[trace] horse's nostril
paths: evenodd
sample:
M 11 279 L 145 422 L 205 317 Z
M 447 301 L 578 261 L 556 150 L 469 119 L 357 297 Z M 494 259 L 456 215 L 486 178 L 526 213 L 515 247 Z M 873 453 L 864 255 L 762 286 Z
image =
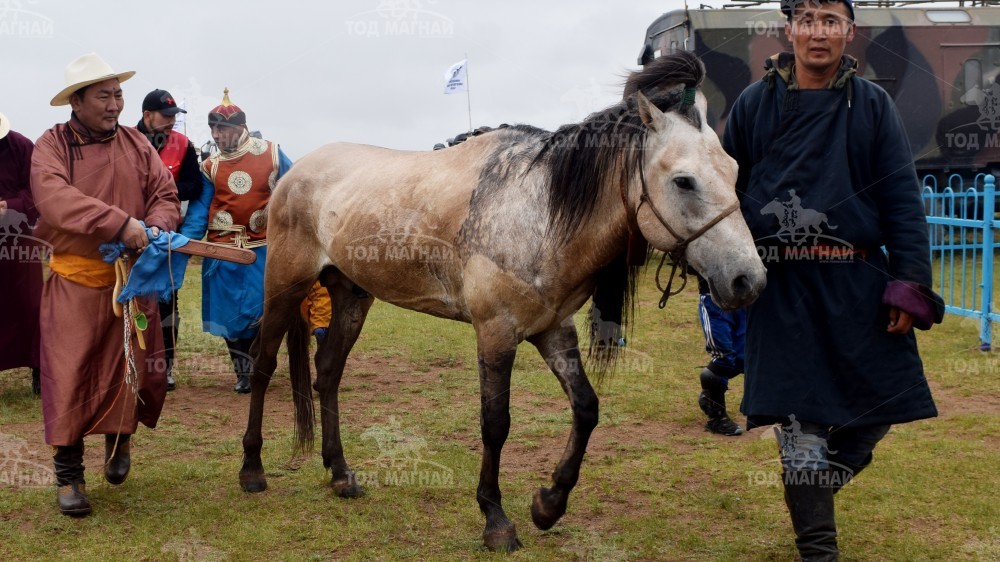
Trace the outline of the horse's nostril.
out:
M 748 295 L 752 292 L 752 285 L 746 275 L 740 275 L 735 278 L 732 283 L 733 294 L 738 297 L 742 298 Z

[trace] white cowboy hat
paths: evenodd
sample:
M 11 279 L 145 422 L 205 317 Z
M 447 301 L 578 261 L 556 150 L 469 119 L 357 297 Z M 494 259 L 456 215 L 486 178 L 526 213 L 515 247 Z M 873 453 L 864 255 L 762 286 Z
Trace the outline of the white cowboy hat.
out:
M 117 73 L 102 59 L 95 53 L 89 53 L 78 58 L 67 66 L 64 73 L 66 87 L 51 100 L 50 105 L 55 106 L 69 105 L 69 99 L 72 93 L 81 88 L 89 85 L 113 78 L 118 78 L 119 82 L 124 82 L 134 75 L 135 71 Z
M 5 138 L 11 129 L 10 122 L 6 116 L 2 113 L 0 113 L 0 139 Z

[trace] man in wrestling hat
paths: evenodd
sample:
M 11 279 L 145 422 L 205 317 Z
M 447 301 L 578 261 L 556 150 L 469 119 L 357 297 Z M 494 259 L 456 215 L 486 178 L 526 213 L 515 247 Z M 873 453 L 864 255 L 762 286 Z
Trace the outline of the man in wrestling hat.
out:
M 252 249 L 258 256 L 253 264 L 246 265 L 205 258 L 202 265 L 203 330 L 225 339 L 236 373 L 235 393 L 250 393 L 249 376 L 251 372 L 250 346 L 257 333 L 263 312 L 263 285 L 267 244 L 266 218 L 267 206 L 272 189 L 292 164 L 276 143 L 253 137 L 248 132 L 244 110 L 230 101 L 229 90 L 225 89 L 222 103 L 210 111 L 208 119 L 213 138 L 219 151 L 201 163 L 203 187 L 200 197 L 190 203 L 181 233 L 196 240 L 207 234 L 207 241 Z

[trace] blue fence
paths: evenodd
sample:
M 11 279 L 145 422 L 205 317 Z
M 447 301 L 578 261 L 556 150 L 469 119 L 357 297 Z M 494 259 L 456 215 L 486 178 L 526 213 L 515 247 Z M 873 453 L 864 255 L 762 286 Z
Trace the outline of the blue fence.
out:
M 1000 315 L 992 311 L 993 296 L 994 251 L 1000 247 L 995 239 L 996 184 L 993 175 L 979 173 L 967 187 L 958 174 L 950 176 L 947 186 L 939 186 L 933 176 L 924 177 L 922 192 L 930 235 L 931 258 L 934 269 L 934 288 L 945 300 L 946 312 L 978 320 L 980 325 L 980 350 L 989 351 L 991 347 L 992 322 L 1000 320 Z

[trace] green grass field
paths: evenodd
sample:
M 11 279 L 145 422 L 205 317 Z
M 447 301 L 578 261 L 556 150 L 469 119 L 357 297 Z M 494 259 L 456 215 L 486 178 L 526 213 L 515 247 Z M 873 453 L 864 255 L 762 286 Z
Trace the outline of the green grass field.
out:
M 264 460 L 270 488 L 258 496 L 242 493 L 237 482 L 248 398 L 232 394 L 233 376 L 222 341 L 200 333 L 199 270 L 191 268 L 181 298 L 183 316 L 177 390 L 169 395 L 158 429 L 140 429 L 134 441 L 132 474 L 124 485 L 114 489 L 101 478 L 102 440 L 88 438 L 88 488 L 95 513 L 79 521 L 57 513 L 42 432 L 40 402 L 31 396 L 27 370 L 0 372 L 0 560 L 52 559 L 231 560 L 500 560 L 508 557 L 483 551 L 479 543 L 484 521 L 474 500 L 480 457 L 478 385 L 472 327 L 411 313 L 379 302 L 373 309 L 345 374 L 341 406 L 347 459 L 369 485 L 364 498 L 340 500 L 330 492 L 318 452 L 292 457 L 289 384 L 284 366 L 271 384 L 266 414 Z M 547 482 L 569 434 L 569 411 L 562 391 L 532 347 L 523 345 L 515 366 L 511 430 L 500 474 L 505 506 L 525 546 L 511 560 L 795 560 L 793 536 L 777 482 L 776 446 L 765 430 L 758 430 L 734 439 L 706 434 L 695 400 L 699 389 L 697 375 L 705 361 L 693 286 L 660 310 L 650 274 L 641 283 L 638 320 L 620 370 L 601 384 L 602 415 L 565 517 L 549 532 L 533 528 L 528 509 L 532 492 Z M 836 498 L 843 560 L 1000 560 L 1000 475 L 1000 355 L 976 352 L 978 324 L 950 316 L 943 325 L 918 337 L 941 417 L 894 428 L 876 452 L 876 463 Z M 728 397 L 734 415 L 742 389 L 738 379 Z

